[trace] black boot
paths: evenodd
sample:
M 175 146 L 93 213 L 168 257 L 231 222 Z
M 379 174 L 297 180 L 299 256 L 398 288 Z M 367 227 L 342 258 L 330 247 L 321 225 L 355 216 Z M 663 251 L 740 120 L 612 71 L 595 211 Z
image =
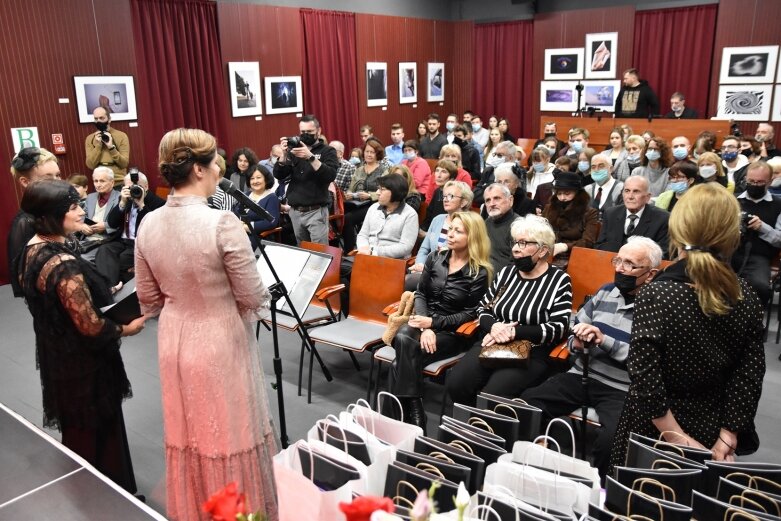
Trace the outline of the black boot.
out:
M 409 419 L 408 423 L 421 427 L 423 430 L 423 434 L 426 435 L 426 430 L 427 418 L 423 404 L 422 398 L 411 398 L 409 401 Z

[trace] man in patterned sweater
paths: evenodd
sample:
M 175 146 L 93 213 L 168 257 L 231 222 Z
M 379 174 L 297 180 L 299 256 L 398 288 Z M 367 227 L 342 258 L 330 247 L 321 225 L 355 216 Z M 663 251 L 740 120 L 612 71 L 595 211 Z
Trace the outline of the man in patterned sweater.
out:
M 662 257 L 662 252 L 659 246 L 649 238 L 633 235 L 614 258 L 615 276 L 614 282 L 602 286 L 571 320 L 571 332 L 567 344 L 572 353 L 583 351 L 584 342 L 593 346 L 589 353 L 589 376 L 588 393 L 584 392 L 582 384 L 582 362 L 579 357 L 569 372 L 556 375 L 537 387 L 523 393 L 522 398 L 530 404 L 540 408 L 547 420 L 568 414 L 585 402 L 596 410 L 601 425 L 592 449 L 594 463 L 603 478 L 608 467 L 613 439 L 630 381 L 626 366 L 632 326 L 634 299 L 641 286 L 651 281 L 658 270 Z

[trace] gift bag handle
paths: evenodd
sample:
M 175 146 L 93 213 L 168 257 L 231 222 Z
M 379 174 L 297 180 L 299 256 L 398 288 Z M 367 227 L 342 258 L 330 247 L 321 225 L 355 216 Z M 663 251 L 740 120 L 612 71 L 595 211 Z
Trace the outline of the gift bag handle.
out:
M 675 444 L 662 440 L 655 442 L 652 448 L 657 448 L 660 446 L 674 450 L 679 455 L 684 458 L 686 457 L 685 453 L 681 447 Z M 659 450 L 665 450 L 664 448 Z
M 638 517 L 634 517 L 631 513 L 631 499 L 633 495 L 637 495 L 643 497 L 656 504 L 659 510 L 660 517 L 659 515 L 658 521 L 664 521 L 664 510 L 661 504 L 658 499 L 643 492 L 631 489 L 627 497 L 626 509 L 627 515 L 630 519 L 647 519 L 648 521 L 652 521 L 651 519 L 641 515 L 635 515 Z
M 405 480 L 400 480 L 396 486 L 396 494 L 393 499 L 394 503 L 398 504 L 397 501 L 401 501 L 408 504 L 410 511 L 414 506 L 414 502 L 408 499 L 400 494 L 401 490 L 401 486 L 404 485 L 410 489 L 414 492 L 415 498 L 420 492 L 409 482 Z
M 364 398 L 359 398 L 355 403 L 348 406 L 347 411 L 355 416 L 355 410 L 360 410 L 359 411 L 359 416 L 364 420 L 363 428 L 368 430 L 368 422 L 366 421 L 367 415 L 364 411 L 358 409 L 358 405 L 368 410 L 373 412 L 373 410 L 369 403 Z M 373 415 L 368 415 L 371 421 L 371 431 L 369 431 L 372 435 L 376 436 L 375 420 Z
M 519 420 L 517 413 L 513 408 L 506 404 L 502 403 L 498 403 L 498 404 L 494 406 L 493 411 L 499 414 L 503 413 L 499 413 L 498 409 L 500 409 L 500 408 L 509 410 L 512 415 L 514 419 Z
M 443 480 L 447 480 L 446 479 L 440 469 L 429 463 L 425 462 L 421 462 L 415 465 L 416 469 L 417 468 L 435 475 Z
M 751 521 L 762 521 L 758 517 L 747 512 L 743 510 L 731 506 L 726 509 L 724 514 L 723 521 L 733 521 L 738 518 L 742 518 Z
M 634 480 L 631 487 L 632 490 L 636 490 L 640 492 L 644 492 L 643 487 L 646 485 L 653 485 L 658 487 L 662 492 L 663 500 L 667 501 L 667 492 L 669 491 L 673 502 L 677 502 L 675 491 L 669 486 L 655 479 L 646 477 L 642 477 Z
M 748 497 L 743 496 L 746 491 L 743 493 L 730 496 L 728 503 L 731 505 L 735 505 L 744 508 L 752 508 L 763 512 L 767 514 L 770 514 L 764 506 L 758 502 Z M 757 494 L 764 499 L 772 501 L 769 497 L 763 495 L 762 493 Z M 749 503 L 750 507 L 746 507 L 744 503 Z M 774 503 L 776 508 L 778 512 L 778 505 Z
M 329 423 L 325 420 L 329 420 L 332 415 L 330 415 L 325 418 L 318 420 L 315 423 L 316 428 L 319 428 L 322 424 L 322 432 L 324 437 L 329 437 L 338 441 L 342 441 L 344 448 L 343 452 L 348 453 L 348 447 L 350 443 L 358 444 L 347 439 L 346 433 L 344 429 L 338 422 L 336 423 L 331 422 Z M 334 427 L 342 433 L 342 436 L 341 440 L 330 434 L 328 427 Z
M 453 464 L 455 464 L 454 460 L 441 451 L 433 451 L 428 454 L 428 456 Z
M 746 496 L 754 495 L 765 500 L 776 508 L 776 516 L 781 517 L 781 506 L 779 506 L 779 502 L 771 498 L 767 495 L 761 491 L 753 488 L 749 488 L 743 490 L 739 496 L 731 496 L 734 497 L 739 497 L 743 500 L 750 501 L 753 503 L 759 503 L 752 500 Z M 766 512 L 768 511 L 765 508 L 760 509 Z M 731 497 L 729 503 L 732 504 L 732 499 Z
M 660 459 L 656 459 L 652 464 L 650 469 L 655 470 L 659 468 L 659 466 L 669 465 L 673 469 L 681 470 L 681 467 L 676 463 L 672 461 L 668 460 Z
M 398 397 L 386 391 L 380 391 L 377 395 L 376 399 L 377 405 L 378 410 L 381 410 L 381 397 L 387 396 L 395 400 L 399 408 L 401 418 L 404 418 L 404 413 L 403 408 L 401 402 Z
M 501 517 L 497 512 L 497 511 L 490 506 L 485 504 L 481 505 L 477 505 L 470 510 L 469 516 L 474 517 L 476 513 L 479 521 L 488 521 L 489 517 L 487 516 L 490 514 L 494 514 L 499 521 L 502 521 Z M 482 517 L 480 514 L 481 509 L 485 511 L 485 517 Z
M 546 445 L 542 445 L 544 449 L 548 449 L 547 448 L 547 442 L 551 442 L 556 445 L 556 449 L 559 454 L 561 454 L 559 443 L 553 438 L 546 435 L 541 435 L 536 437 L 530 445 L 527 445 L 522 456 L 524 466 L 528 465 L 528 461 L 526 457 L 526 453 L 534 446 L 532 445 L 537 445 L 539 441 L 546 440 Z M 553 472 L 556 476 L 560 476 L 560 461 L 554 460 L 554 472 Z M 542 461 L 541 463 L 543 467 L 545 463 L 545 458 L 546 452 L 543 452 Z
M 518 473 L 515 480 L 516 484 L 516 491 L 518 488 L 517 483 L 520 482 L 520 490 L 523 491 L 525 480 L 527 477 L 531 479 L 535 485 L 537 490 L 538 506 L 547 513 L 549 509 L 549 495 L 547 492 L 544 499 L 544 507 L 542 504 L 543 499 L 542 496 L 542 490 L 536 477 L 530 474 L 527 476 L 524 472 L 526 464 L 524 464 L 522 471 Z M 518 497 L 510 489 L 511 497 L 516 498 Z
M 449 444 L 449 445 L 460 449 L 473 455 L 474 455 L 474 452 L 472 448 L 466 443 L 460 440 L 453 440 L 447 444 Z
M 673 442 L 667 442 L 667 440 L 663 439 L 664 435 L 667 434 L 673 434 L 683 439 L 685 443 L 683 445 L 690 446 L 688 438 L 683 434 L 676 431 L 666 430 L 660 432 L 658 439 L 659 442 L 664 442 L 671 443 Z
M 551 427 L 554 423 L 560 423 L 564 425 L 568 430 L 571 436 L 572 450 L 572 458 L 575 459 L 575 441 L 574 432 L 571 427 L 569 423 L 560 418 L 553 418 L 548 424 L 546 428 L 545 435 L 547 437 L 549 436 L 549 432 Z
M 729 479 L 733 477 L 743 477 L 747 478 L 748 484 L 747 486 L 751 489 L 758 490 L 757 482 L 761 482 L 772 486 L 777 488 L 781 491 L 781 485 L 773 481 L 761 476 L 753 476 L 748 474 L 744 472 L 732 472 L 724 478 Z
M 493 429 L 484 419 L 477 417 L 470 417 L 467 421 L 468 425 L 476 426 L 480 427 L 492 434 L 496 434 Z

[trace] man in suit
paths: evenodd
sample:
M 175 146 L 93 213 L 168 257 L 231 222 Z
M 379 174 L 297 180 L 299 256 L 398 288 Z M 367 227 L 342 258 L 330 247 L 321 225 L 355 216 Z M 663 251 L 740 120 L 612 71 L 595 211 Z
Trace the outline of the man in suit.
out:
M 637 235 L 647 237 L 655 241 L 666 255 L 668 247 L 668 225 L 669 213 L 653 206 L 647 205 L 651 197 L 648 180 L 641 176 L 631 176 L 624 182 L 623 197 L 623 205 L 616 206 L 605 211 L 603 223 L 596 245 L 596 249 L 616 252 L 626 243 L 628 236 Z
M 94 224 L 84 224 L 80 231 L 86 239 L 81 243 L 84 250 L 82 257 L 90 262 L 94 262 L 97 246 L 103 243 L 113 235 L 116 229 L 107 224 L 107 219 L 110 212 L 118 203 L 120 198 L 120 192 L 113 190 L 114 184 L 114 172 L 108 166 L 99 166 L 91 173 L 95 192 L 88 194 L 85 205 L 86 217 L 91 220 Z
M 586 186 L 585 189 L 591 199 L 591 206 L 599 211 L 599 218 L 603 221 L 605 211 L 617 205 L 621 205 L 624 186 L 622 182 L 617 180 L 613 176 L 613 168 L 611 159 L 605 154 L 595 154 L 591 160 L 591 177 L 594 182 Z

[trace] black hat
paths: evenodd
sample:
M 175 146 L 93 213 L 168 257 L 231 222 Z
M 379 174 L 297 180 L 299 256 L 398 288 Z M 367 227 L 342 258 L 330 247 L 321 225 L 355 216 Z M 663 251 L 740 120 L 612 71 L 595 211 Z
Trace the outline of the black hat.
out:
M 582 188 L 582 183 L 581 176 L 575 173 L 567 172 L 561 172 L 554 177 L 553 187 L 556 189 L 578 190 Z

